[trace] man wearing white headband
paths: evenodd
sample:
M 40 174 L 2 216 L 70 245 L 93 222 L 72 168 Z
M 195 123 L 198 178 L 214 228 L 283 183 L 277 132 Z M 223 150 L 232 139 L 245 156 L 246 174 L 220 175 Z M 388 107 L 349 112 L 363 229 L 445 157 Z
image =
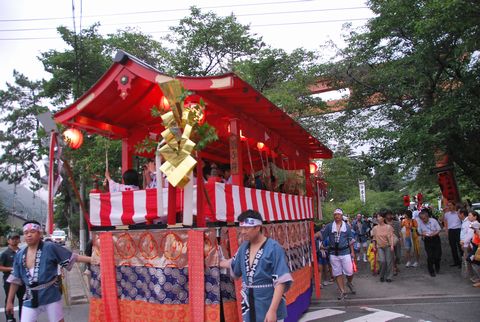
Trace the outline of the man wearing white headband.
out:
M 340 300 L 344 300 L 346 296 L 343 275 L 345 275 L 347 279 L 347 284 L 352 294 L 355 294 L 356 292 L 352 283 L 353 277 L 353 261 L 355 257 L 353 244 L 354 245 L 355 240 L 351 228 L 343 219 L 343 213 L 342 209 L 336 209 L 334 212 L 334 221 L 328 224 L 323 231 L 323 239 L 328 241 L 328 245 L 329 257 L 332 268 L 332 274 L 335 279 L 340 292 L 338 298 Z
M 242 315 L 243 321 L 254 322 L 264 322 L 283 321 L 286 317 L 286 304 L 283 295 L 289 288 L 293 280 L 287 264 L 285 252 L 279 243 L 265 236 L 262 231 L 262 215 L 255 210 L 247 210 L 238 217 L 240 234 L 244 241 L 233 258 L 229 260 L 222 260 L 219 265 L 224 268 L 229 268 L 232 278 L 242 278 Z
M 26 221 L 23 226 L 23 232 L 27 246 L 19 251 L 15 257 L 13 266 L 13 270 L 7 281 L 11 284 L 7 300 L 6 311 L 13 314 L 13 301 L 16 291 L 20 285 L 26 285 L 26 297 L 23 303 L 23 309 L 21 318 L 21 322 L 37 321 L 41 312 L 46 312 L 48 316 L 48 321 L 64 321 L 63 306 L 57 274 L 59 265 L 69 270 L 72 268 L 75 261 L 90 263 L 92 258 L 75 254 L 69 250 L 61 246 L 51 242 L 43 242 L 41 225 L 36 221 Z

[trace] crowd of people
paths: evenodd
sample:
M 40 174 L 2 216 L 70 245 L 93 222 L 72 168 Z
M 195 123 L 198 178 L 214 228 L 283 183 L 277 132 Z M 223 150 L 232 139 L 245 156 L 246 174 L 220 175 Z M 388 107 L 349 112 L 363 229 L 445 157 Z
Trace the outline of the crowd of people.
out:
M 405 210 L 403 214 L 395 214 L 391 211 L 386 209 L 382 210 L 370 217 L 359 214 L 352 218 L 347 215 L 340 209 L 335 209 L 333 223 L 323 224 L 316 228 L 317 255 L 322 285 L 326 286 L 336 282 L 339 291 L 338 300 L 344 299 L 348 293 L 355 294 L 355 289 L 353 285 L 353 275 L 359 262 L 369 262 L 369 267 L 373 275 L 378 277 L 380 282 L 391 283 L 400 272 L 401 264 L 407 268 L 419 266 L 419 260 L 422 255 L 420 251 L 422 240 L 426 259 L 426 267 L 430 276 L 434 277 L 441 271 L 442 246 L 440 234 L 444 230 L 447 234 L 452 260 L 450 267 L 458 267 L 471 282 L 474 287 L 480 288 L 480 251 L 478 247 L 480 243 L 480 229 L 479 214 L 472 209 L 457 207 L 454 202 L 449 201 L 443 214 L 436 219 L 429 208 Z M 348 288 L 350 292 L 346 291 L 345 280 Z

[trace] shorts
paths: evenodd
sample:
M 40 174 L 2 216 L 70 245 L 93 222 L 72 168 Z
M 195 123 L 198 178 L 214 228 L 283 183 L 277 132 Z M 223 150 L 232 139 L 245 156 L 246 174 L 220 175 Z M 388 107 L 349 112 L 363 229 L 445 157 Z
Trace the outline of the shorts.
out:
M 353 274 L 353 270 L 352 259 L 350 254 L 346 255 L 330 255 L 330 262 L 332 269 L 332 274 L 334 278 L 343 274 L 347 276 L 352 276 Z
M 48 317 L 48 321 L 53 322 L 57 322 L 64 318 L 63 306 L 62 299 L 58 301 L 46 305 L 42 305 L 36 308 L 32 308 L 23 306 L 22 311 L 21 322 L 33 322 L 37 321 L 40 314 L 46 312 Z
M 404 240 L 404 247 L 409 250 L 412 249 L 413 245 L 413 241 L 411 236 L 407 237 L 405 237 Z

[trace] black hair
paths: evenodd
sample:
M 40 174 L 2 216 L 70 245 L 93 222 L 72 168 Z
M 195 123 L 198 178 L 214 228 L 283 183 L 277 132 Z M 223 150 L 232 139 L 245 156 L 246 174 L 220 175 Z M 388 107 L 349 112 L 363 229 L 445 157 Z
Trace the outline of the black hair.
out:
M 381 209 L 379 213 L 377 214 L 383 218 L 387 217 L 385 216 L 390 212 L 386 209 Z
M 460 213 L 465 217 L 469 216 L 468 215 L 468 210 L 465 208 L 463 208 L 459 210 L 459 214 Z
M 406 210 L 405 213 L 406 217 L 410 219 L 414 218 L 413 217 L 412 211 L 410 210 Z
M 263 219 L 261 215 L 258 211 L 249 209 L 243 212 L 239 215 L 238 220 L 240 222 L 244 221 L 246 218 L 250 218 L 257 219 L 263 222 Z
M 124 172 L 122 177 L 125 185 L 128 185 L 139 186 L 139 177 L 136 171 L 132 169 L 129 169 Z
M 35 224 L 40 226 L 41 228 L 41 225 L 38 221 L 34 220 L 26 220 L 28 221 L 24 222 L 22 227 L 23 227 L 28 224 Z
M 470 210 L 469 213 L 470 213 L 476 218 L 477 222 L 480 217 L 479 213 L 478 213 L 474 210 Z
M 425 208 L 420 211 L 419 216 L 422 214 L 426 214 L 429 218 L 430 216 L 430 214 L 427 208 Z

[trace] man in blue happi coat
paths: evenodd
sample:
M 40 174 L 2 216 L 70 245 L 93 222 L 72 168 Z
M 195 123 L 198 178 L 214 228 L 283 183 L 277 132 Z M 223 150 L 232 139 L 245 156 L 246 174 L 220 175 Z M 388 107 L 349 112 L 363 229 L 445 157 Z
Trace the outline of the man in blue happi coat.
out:
M 220 265 L 225 268 L 229 268 L 232 278 L 242 278 L 242 315 L 243 321 L 254 322 L 268 322 L 281 321 L 286 318 L 287 313 L 285 300 L 283 296 L 290 286 L 293 280 L 287 264 L 285 251 L 278 242 L 264 235 L 262 229 L 262 215 L 255 210 L 247 210 L 238 217 L 240 232 L 245 241 L 241 244 L 235 256 L 229 260 L 222 260 Z
M 54 322 L 63 321 L 64 316 L 60 288 L 60 282 L 58 279 L 58 265 L 70 271 L 76 261 L 90 263 L 92 258 L 75 254 L 63 247 L 52 242 L 43 242 L 41 226 L 37 221 L 26 221 L 23 226 L 23 232 L 27 246 L 19 251 L 16 255 L 14 260 L 13 269 L 7 281 L 11 283 L 7 301 L 6 311 L 13 314 L 13 300 L 17 290 L 20 285 L 26 285 L 26 293 L 23 304 L 21 322 L 25 322 L 36 321 L 41 313 L 46 312 L 50 322 Z

